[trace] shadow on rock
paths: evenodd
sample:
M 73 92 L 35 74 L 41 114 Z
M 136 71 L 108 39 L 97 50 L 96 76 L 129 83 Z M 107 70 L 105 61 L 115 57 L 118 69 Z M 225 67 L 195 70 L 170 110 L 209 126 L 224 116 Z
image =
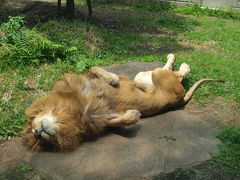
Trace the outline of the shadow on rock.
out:
M 123 127 L 113 128 L 109 128 L 107 131 L 111 133 L 116 134 L 123 137 L 128 138 L 132 138 L 136 137 L 139 131 L 142 127 L 141 125 L 137 124 L 129 127 Z

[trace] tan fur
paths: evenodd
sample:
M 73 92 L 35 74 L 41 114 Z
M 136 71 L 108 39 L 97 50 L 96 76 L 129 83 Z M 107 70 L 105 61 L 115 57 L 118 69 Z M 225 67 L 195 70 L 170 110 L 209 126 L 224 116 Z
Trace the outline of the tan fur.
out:
M 26 127 L 23 132 L 23 141 L 31 150 L 56 151 L 67 151 L 75 149 L 83 140 L 90 140 L 100 135 L 107 126 L 125 126 L 133 124 L 137 122 L 141 113 L 142 116 L 149 116 L 160 112 L 170 107 L 180 106 L 184 103 L 185 91 L 181 83 L 178 78 L 178 74 L 168 69 L 155 69 L 152 73 L 153 88 L 147 88 L 142 84 L 130 80 L 123 76 L 119 76 L 119 84 L 108 79 L 110 75 L 101 69 L 100 74 L 106 78 L 96 77 L 96 67 L 86 75 L 66 74 L 63 79 L 55 83 L 50 94 L 35 102 L 31 106 L 27 108 L 26 113 L 29 120 Z M 48 113 L 52 114 L 57 120 L 58 129 L 56 134 L 46 139 L 37 136 L 31 131 L 34 127 L 34 119 Z

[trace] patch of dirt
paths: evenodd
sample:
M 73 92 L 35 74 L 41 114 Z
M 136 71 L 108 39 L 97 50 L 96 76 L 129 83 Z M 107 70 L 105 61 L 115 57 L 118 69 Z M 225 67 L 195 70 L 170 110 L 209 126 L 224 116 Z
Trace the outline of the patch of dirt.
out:
M 26 148 L 20 145 L 22 144 L 21 138 L 9 138 L 9 140 L 3 141 L 0 144 L 0 174 L 7 171 L 9 167 L 11 169 L 16 167 L 17 165 L 17 164 L 25 162 L 29 163 L 31 158 L 31 153 L 26 153 Z M 19 153 L 17 155 L 16 152 L 16 147 Z M 17 161 L 15 160 L 18 159 Z
M 190 48 L 186 48 L 176 43 L 173 47 L 173 45 L 170 46 L 162 44 L 157 44 L 159 45 L 148 43 L 149 42 L 146 42 L 138 44 L 138 48 L 134 51 L 133 52 L 134 54 L 143 55 L 141 54 L 150 55 L 159 54 L 160 51 L 163 54 L 168 54 L 174 52 L 190 50 Z
M 224 125 L 232 124 L 233 123 L 239 125 L 240 125 L 240 111 L 238 107 L 237 108 L 237 103 L 233 101 L 224 101 L 223 99 L 219 98 L 215 98 L 215 99 L 212 103 L 207 105 L 208 106 L 200 106 L 196 101 L 192 100 L 186 105 L 184 110 L 192 114 L 196 115 L 202 119 L 202 121 L 205 121 L 209 123 L 213 126 L 216 127 L 220 127 Z
M 174 36 L 174 34 L 169 32 L 164 32 L 160 33 L 155 33 L 149 34 L 149 37 L 159 38 L 160 37 L 170 37 Z
M 214 53 L 215 55 L 217 52 L 217 50 L 212 47 L 212 46 L 217 43 L 214 41 L 209 41 L 205 42 L 202 44 L 196 44 L 192 42 L 188 41 L 179 41 L 179 44 L 184 47 L 188 48 L 192 47 L 198 50 L 203 51 L 209 51 Z
M 0 179 L 3 180 L 51 180 L 51 178 L 47 177 L 44 173 L 38 170 L 33 169 L 31 166 L 31 162 L 32 152 L 28 151 L 26 147 L 22 146 L 22 141 L 20 137 L 16 137 L 12 138 L 9 138 L 8 140 L 0 142 Z M 17 154 L 15 153 L 18 152 Z
M 1 3 L 0 1 L 0 18 L 1 16 L 0 22 L 4 22 L 8 20 L 8 16 L 13 16 L 22 15 L 26 16 L 26 24 L 32 26 L 40 22 L 44 22 L 48 20 L 50 18 L 58 17 L 62 12 L 58 11 L 57 6 L 57 2 L 45 2 L 41 1 L 25 0 L 5 0 Z

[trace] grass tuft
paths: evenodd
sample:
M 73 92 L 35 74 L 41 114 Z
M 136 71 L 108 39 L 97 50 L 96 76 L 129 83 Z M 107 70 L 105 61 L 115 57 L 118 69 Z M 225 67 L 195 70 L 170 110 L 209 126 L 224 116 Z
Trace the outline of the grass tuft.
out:
M 213 154 L 214 160 L 221 166 L 223 170 L 230 172 L 235 175 L 240 177 L 240 126 L 233 125 L 229 125 L 222 128 L 218 136 L 218 138 L 222 140 L 222 142 L 219 146 L 219 153 Z

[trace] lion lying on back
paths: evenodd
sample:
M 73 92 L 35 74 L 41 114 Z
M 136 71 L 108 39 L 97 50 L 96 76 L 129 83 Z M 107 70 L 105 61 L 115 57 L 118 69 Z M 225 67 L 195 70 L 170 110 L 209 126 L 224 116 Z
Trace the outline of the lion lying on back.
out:
M 26 111 L 28 122 L 23 132 L 23 141 L 30 149 L 40 151 L 69 151 L 78 147 L 82 141 L 92 139 L 96 137 L 103 132 L 106 127 L 115 127 L 128 126 L 137 123 L 141 116 L 149 116 L 160 112 L 170 107 L 175 107 L 180 106 L 188 102 L 196 88 L 204 81 L 224 81 L 220 79 L 203 79 L 199 81 L 186 93 L 181 83 L 182 79 L 190 72 L 189 66 L 185 63 L 181 65 L 179 71 L 172 71 L 172 66 L 174 62 L 174 55 L 169 53 L 167 64 L 162 68 L 158 68 L 152 71 L 138 73 L 134 79 L 130 80 L 123 76 L 118 76 L 112 73 L 106 71 L 98 67 L 93 67 L 86 76 L 82 75 L 70 74 L 65 75 L 63 79 L 55 83 L 50 94 L 33 103 Z

